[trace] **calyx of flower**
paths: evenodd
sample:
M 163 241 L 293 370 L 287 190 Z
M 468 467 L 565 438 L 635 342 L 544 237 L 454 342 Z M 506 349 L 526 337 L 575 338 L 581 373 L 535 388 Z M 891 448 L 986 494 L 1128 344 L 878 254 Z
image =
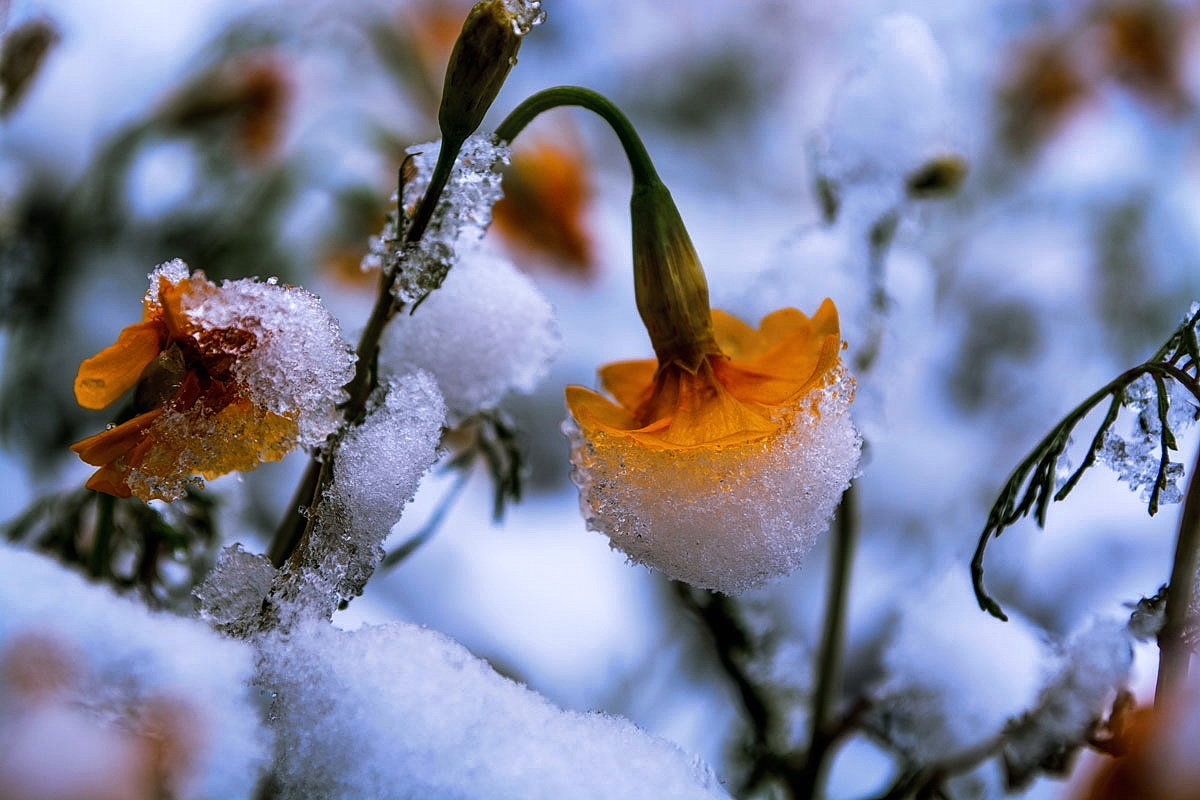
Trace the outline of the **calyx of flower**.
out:
M 708 285 L 698 256 L 669 191 L 659 180 L 653 179 L 635 183 L 631 199 L 634 281 L 637 306 L 662 370 L 673 364 L 693 374 L 700 370 L 708 356 L 722 354 L 714 336 L 710 312 Z

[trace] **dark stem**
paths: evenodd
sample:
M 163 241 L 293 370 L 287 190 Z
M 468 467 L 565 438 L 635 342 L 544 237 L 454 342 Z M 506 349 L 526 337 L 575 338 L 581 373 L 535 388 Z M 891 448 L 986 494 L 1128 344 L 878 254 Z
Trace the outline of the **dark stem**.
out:
M 358 343 L 355 375 L 345 387 L 348 397 L 342 408 L 344 420 L 350 424 L 357 424 L 365 414 L 368 401 L 378 382 L 378 359 L 381 337 L 386 325 L 401 307 L 391 292 L 397 276 L 395 269 L 385 269 L 381 273 L 376 301 Z M 318 501 L 328 473 L 327 464 L 335 457 L 340 435 L 335 432 L 323 446 L 313 450 L 308 466 L 284 517 L 274 534 L 268 550 L 269 557 L 275 566 L 281 567 L 300 546 L 311 527 L 300 508 L 311 510 Z M 464 141 L 443 141 L 437 162 L 429 184 L 405 233 L 402 247 L 419 241 L 428 227 Z
M 1160 709 L 1177 694 L 1187 676 L 1191 654 L 1187 638 L 1191 617 L 1191 608 L 1194 595 L 1198 555 L 1200 551 L 1200 448 L 1198 448 L 1182 513 L 1166 599 L 1164 625 L 1158 636 L 1160 657 L 1155 698 L 1155 705 Z
M 857 489 L 852 485 L 844 494 L 837 515 L 830 566 L 828 592 L 821 643 L 816 666 L 817 678 L 811 711 L 810 744 L 801 783 L 792 793 L 798 798 L 815 798 L 820 796 L 827 760 L 834 738 L 829 721 L 841 692 L 841 668 L 847 600 L 853 560 L 858 534 Z
M 623 147 L 631 167 L 635 184 L 644 184 L 658 181 L 658 177 L 648 153 L 638 134 L 626 116 L 607 98 L 592 90 L 575 86 L 560 86 L 543 90 L 529 97 L 512 111 L 495 131 L 496 138 L 509 143 L 537 116 L 545 111 L 562 106 L 579 106 L 598 114 L 612 127 Z
M 97 493 L 97 504 L 95 530 L 89 564 L 89 574 L 94 578 L 99 578 L 104 576 L 108 573 L 110 548 L 114 524 L 115 497 L 105 493 Z

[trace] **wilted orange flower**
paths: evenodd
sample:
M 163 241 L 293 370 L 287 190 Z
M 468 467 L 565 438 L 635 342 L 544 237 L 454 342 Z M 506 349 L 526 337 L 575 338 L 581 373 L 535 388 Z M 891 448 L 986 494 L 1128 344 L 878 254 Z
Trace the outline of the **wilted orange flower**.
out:
M 311 443 L 324 433 L 351 359 L 342 340 L 321 342 L 320 332 L 333 324 L 314 297 L 301 290 L 250 281 L 228 282 L 219 288 L 199 272 L 190 276 L 185 263 L 176 261 L 156 269 L 143 302 L 143 320 L 125 328 L 113 345 L 81 363 L 74 385 L 77 401 L 87 409 L 103 409 L 134 387 L 133 418 L 71 446 L 84 462 L 100 467 L 85 485 L 89 488 L 117 496 L 169 500 L 181 496 L 197 474 L 209 479 L 237 470 L 251 470 L 264 461 L 279 460 L 299 443 Z M 313 338 L 290 347 L 276 320 L 293 318 L 298 339 Z M 306 371 L 302 360 L 292 365 L 295 374 L 286 376 L 288 358 L 306 355 L 329 359 Z M 304 400 L 328 407 L 311 414 Z M 316 383 L 292 389 L 280 382 Z M 317 308 L 315 326 L 309 325 L 314 304 Z
M 674 361 L 660 367 L 656 359 L 616 362 L 599 370 L 601 384 L 616 402 L 577 385 L 567 388 L 567 405 L 584 431 L 623 437 L 652 448 L 679 449 L 738 444 L 763 438 L 777 432 L 798 400 L 831 380 L 841 351 L 837 310 L 827 298 L 812 318 L 795 309 L 783 309 L 766 316 L 757 330 L 723 311 L 712 310 L 713 329 L 720 352 L 705 356 L 695 372 Z

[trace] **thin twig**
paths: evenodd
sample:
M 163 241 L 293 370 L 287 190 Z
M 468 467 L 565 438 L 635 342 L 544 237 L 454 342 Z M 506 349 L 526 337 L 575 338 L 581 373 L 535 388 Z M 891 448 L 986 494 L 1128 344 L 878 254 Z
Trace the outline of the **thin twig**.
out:
M 1181 518 L 1165 605 L 1165 621 L 1158 637 L 1160 657 L 1155 698 L 1155 705 L 1160 708 L 1177 693 L 1187 675 L 1191 652 L 1187 639 L 1192 614 L 1191 609 L 1194 597 L 1198 555 L 1200 551 L 1200 447 L 1198 447 Z

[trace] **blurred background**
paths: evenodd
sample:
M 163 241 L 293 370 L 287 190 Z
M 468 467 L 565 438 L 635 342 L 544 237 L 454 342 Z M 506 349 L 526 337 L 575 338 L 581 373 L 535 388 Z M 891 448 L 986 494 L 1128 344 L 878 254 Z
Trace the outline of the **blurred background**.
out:
M 881 656 L 902 605 L 966 563 L 1006 475 L 1063 414 L 1120 371 L 1150 356 L 1200 296 L 1200 8 L 1183 0 L 823 2 L 760 0 L 722 4 L 620 0 L 547 0 L 548 21 L 531 33 L 488 121 L 493 125 L 533 90 L 580 83 L 610 96 L 636 124 L 679 206 L 708 272 L 714 304 L 751 319 L 786 304 L 811 312 L 825 295 L 836 300 L 860 382 L 856 418 L 868 445 L 858 485 L 862 539 L 851 588 L 844 703 L 871 694 L 884 678 Z M 445 62 L 470 2 L 443 0 L 152 3 L 127 0 L 0 1 L 0 524 L 81 486 L 90 471 L 66 447 L 109 421 L 76 405 L 71 386 L 77 365 L 137 318 L 147 271 L 177 256 L 213 278 L 274 277 L 320 294 L 354 342 L 372 304 L 376 280 L 358 265 L 382 223 L 406 146 L 437 139 L 436 112 Z M 733 786 L 750 770 L 745 715 L 704 630 L 664 578 L 626 561 L 581 522 L 562 433 L 563 385 L 593 385 L 597 365 L 650 354 L 630 284 L 628 169 L 612 133 L 581 110 L 550 112 L 518 139 L 489 242 L 526 270 L 556 307 L 564 347 L 538 392 L 503 402 L 524 456 L 524 496 L 495 521 L 493 472 L 481 458 L 450 505 L 458 472 L 435 467 L 389 542 L 399 547 L 447 507 L 438 531 L 334 619 L 342 627 L 395 618 L 435 627 L 566 708 L 615 712 L 705 758 Z M 990 548 L 988 585 L 1048 643 L 1062 641 L 1098 614 L 1119 617 L 1167 580 L 1178 505 L 1149 518 L 1144 503 L 1111 473 L 1098 468 L 1051 514 L 1045 532 L 1023 522 Z M 802 740 L 829 557 L 823 544 L 799 573 L 739 600 L 738 615 L 752 639 L 746 662 L 788 712 L 787 729 Z M 222 478 L 188 507 L 190 539 L 162 550 L 162 602 L 187 603 L 186 583 L 229 541 L 263 552 L 306 462 L 299 453 L 245 475 Z M 884 790 L 897 769 L 883 744 L 854 735 L 836 755 L 829 796 L 864 797 Z M 22 541 L 70 559 L 72 533 L 19 525 Z M 1142 697 L 1153 688 L 1155 649 L 1138 650 L 1134 686 Z M 1069 779 L 1038 781 L 1028 797 L 1072 796 Z M 948 666 L 944 678 L 983 694 L 1000 688 Z M 966 593 L 960 607 L 929 610 L 950 620 L 980 614 Z M 1178 460 L 1189 464 L 1196 438 L 1182 436 Z

